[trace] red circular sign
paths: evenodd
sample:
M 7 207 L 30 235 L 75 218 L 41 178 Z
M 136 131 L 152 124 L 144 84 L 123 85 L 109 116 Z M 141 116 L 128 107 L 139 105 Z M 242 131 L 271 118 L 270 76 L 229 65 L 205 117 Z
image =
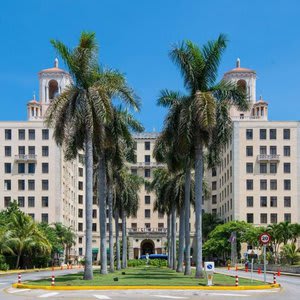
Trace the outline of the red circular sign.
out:
M 271 241 L 271 237 L 270 234 L 266 233 L 262 233 L 259 237 L 259 241 L 263 244 L 267 244 Z

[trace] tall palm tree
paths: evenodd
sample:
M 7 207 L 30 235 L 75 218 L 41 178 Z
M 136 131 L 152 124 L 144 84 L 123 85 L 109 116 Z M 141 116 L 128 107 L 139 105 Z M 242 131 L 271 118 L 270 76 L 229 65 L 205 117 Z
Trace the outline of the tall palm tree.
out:
M 187 110 L 190 116 L 190 123 L 186 133 L 194 143 L 195 175 L 195 187 L 196 251 L 196 278 L 203 277 L 202 262 L 202 196 L 203 192 L 202 188 L 204 164 L 204 147 L 209 148 L 214 155 L 212 157 L 217 158 L 221 145 L 228 140 L 231 128 L 231 124 L 229 114 L 229 109 L 231 105 L 236 105 L 240 110 L 244 110 L 248 109 L 249 104 L 243 91 L 231 83 L 222 81 L 220 83 L 216 83 L 220 61 L 227 44 L 226 37 L 221 34 L 216 41 L 210 41 L 201 48 L 189 41 L 185 42 L 173 48 L 170 53 L 171 59 L 178 65 L 184 80 L 184 84 L 190 95 L 190 110 Z M 220 119 L 223 115 L 225 119 Z

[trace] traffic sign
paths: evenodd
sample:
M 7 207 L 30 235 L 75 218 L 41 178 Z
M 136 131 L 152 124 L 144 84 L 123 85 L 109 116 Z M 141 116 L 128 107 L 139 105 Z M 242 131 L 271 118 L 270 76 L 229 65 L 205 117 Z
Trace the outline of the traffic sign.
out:
M 259 237 L 259 241 L 263 244 L 268 244 L 271 240 L 271 236 L 267 233 L 262 233 Z

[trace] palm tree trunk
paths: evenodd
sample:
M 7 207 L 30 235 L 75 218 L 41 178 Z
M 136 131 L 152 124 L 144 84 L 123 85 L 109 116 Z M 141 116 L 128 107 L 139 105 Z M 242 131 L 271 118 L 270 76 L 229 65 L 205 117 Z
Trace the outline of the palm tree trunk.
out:
M 184 201 L 185 219 L 185 270 L 184 274 L 186 275 L 190 275 L 191 273 L 190 252 L 190 199 L 191 179 L 191 170 L 189 166 L 187 166 L 185 172 L 185 197 Z
M 167 236 L 168 240 L 168 264 L 169 268 L 173 268 L 173 258 L 172 254 L 173 250 L 172 246 L 172 242 L 171 231 L 172 233 L 171 226 L 172 228 L 171 223 L 172 213 L 169 213 L 168 216 L 168 225 L 167 223 L 168 228 L 168 232 Z
M 196 214 L 195 218 L 196 222 L 196 229 L 195 227 L 196 235 L 196 269 L 195 278 L 199 278 L 203 277 L 202 262 L 202 195 L 203 173 L 203 147 L 199 135 L 196 140 L 195 155 L 195 206 Z
M 16 269 L 20 268 L 19 267 L 20 260 L 21 254 L 21 252 L 19 252 L 17 256 Z
M 175 270 L 176 270 L 176 262 L 177 264 L 176 257 L 176 206 L 177 205 L 173 204 L 172 211 L 172 253 L 173 257 L 172 269 Z
M 108 186 L 108 209 L 109 227 L 109 254 L 110 268 L 110 272 L 114 272 L 114 258 L 113 239 L 113 193 L 112 186 L 110 183 Z
M 85 188 L 86 186 L 85 194 L 85 198 L 86 203 L 85 204 L 86 212 L 85 216 L 86 220 L 85 219 L 86 225 L 86 248 L 85 259 L 84 280 L 93 280 L 92 259 L 92 215 L 93 193 L 93 145 L 91 133 L 88 129 L 86 133 L 85 150 L 85 165 L 86 177 Z
M 99 206 L 99 215 L 100 221 L 99 219 L 100 229 L 100 242 L 101 264 L 101 274 L 107 274 L 107 260 L 106 237 L 106 167 L 105 156 L 102 152 L 99 156 L 98 175 L 99 173 L 98 184 Z
M 116 208 L 115 217 L 115 226 L 116 244 L 116 266 L 117 270 L 119 270 L 121 269 L 120 252 L 120 248 L 119 231 L 119 214 Z
M 179 222 L 179 241 L 178 256 L 178 260 L 176 272 L 183 272 L 183 267 L 184 253 L 185 235 L 185 212 L 183 208 L 181 208 L 181 210 Z
M 124 270 L 127 266 L 127 243 L 126 226 L 126 213 L 124 209 L 122 212 L 122 267 Z

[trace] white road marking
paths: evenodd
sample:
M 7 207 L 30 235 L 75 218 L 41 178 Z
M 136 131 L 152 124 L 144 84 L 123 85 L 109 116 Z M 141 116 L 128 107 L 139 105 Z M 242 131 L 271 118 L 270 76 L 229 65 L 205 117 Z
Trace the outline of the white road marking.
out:
M 112 299 L 110 297 L 103 295 L 94 295 L 94 297 L 96 297 L 98 299 Z
M 60 293 L 54 292 L 53 292 L 51 293 L 44 294 L 39 296 L 39 298 L 45 298 L 57 295 L 58 294 Z
M 0 282 L 0 285 L 4 285 L 5 283 Z
M 171 299 L 187 299 L 187 297 L 172 296 L 166 295 L 154 295 L 154 297 L 166 298 Z
M 16 289 L 8 292 L 11 293 L 17 293 L 27 291 L 31 289 Z
M 222 296 L 237 297 L 248 297 L 251 295 L 242 294 L 226 293 L 208 293 L 207 295 Z

